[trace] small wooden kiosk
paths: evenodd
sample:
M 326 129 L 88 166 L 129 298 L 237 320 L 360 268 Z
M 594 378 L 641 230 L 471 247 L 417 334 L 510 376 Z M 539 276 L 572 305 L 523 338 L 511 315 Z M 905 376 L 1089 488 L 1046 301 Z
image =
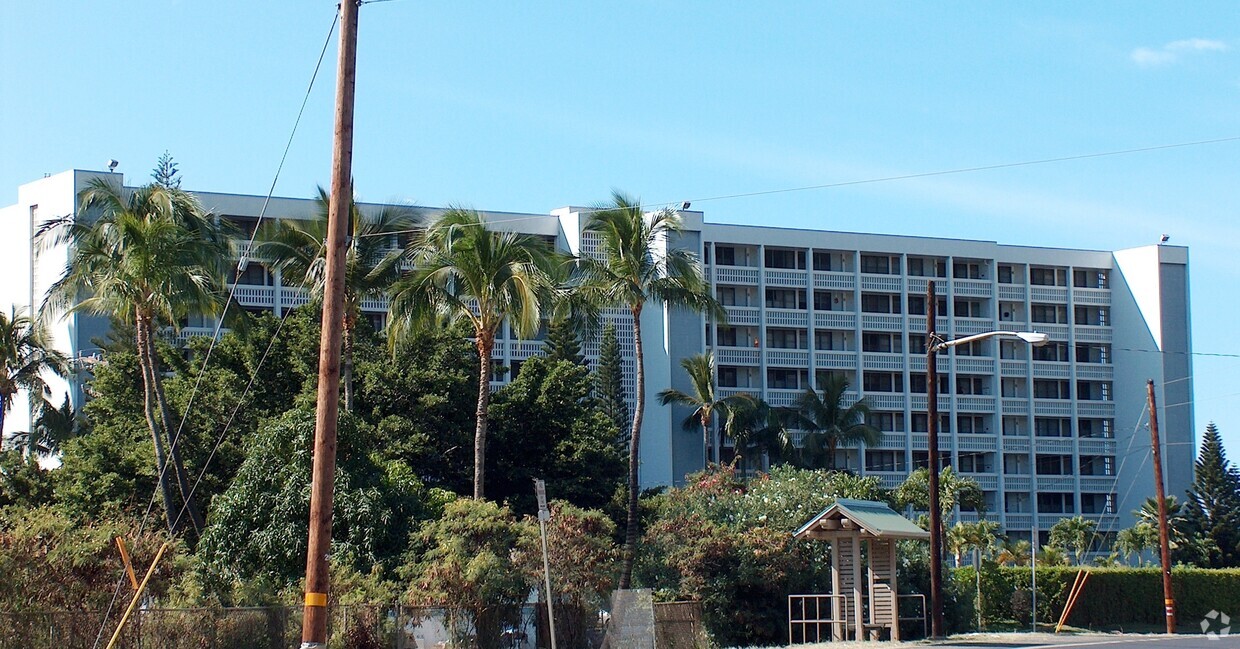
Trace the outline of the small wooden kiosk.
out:
M 877 638 L 883 628 L 888 629 L 892 640 L 900 640 L 896 564 L 897 541 L 901 539 L 929 540 L 929 533 L 881 502 L 845 499 L 839 499 L 833 505 L 814 517 L 794 533 L 794 538 L 825 540 L 831 544 L 832 595 L 831 599 L 831 635 L 833 640 Z M 867 616 L 865 603 L 867 598 L 869 603 Z

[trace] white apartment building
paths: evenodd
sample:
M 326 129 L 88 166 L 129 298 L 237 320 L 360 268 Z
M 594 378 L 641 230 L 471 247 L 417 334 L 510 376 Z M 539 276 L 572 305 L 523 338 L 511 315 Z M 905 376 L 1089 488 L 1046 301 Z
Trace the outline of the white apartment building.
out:
M 689 390 L 680 359 L 709 349 L 716 354 L 720 392 L 750 392 L 783 407 L 831 373 L 842 373 L 851 383 L 849 398 L 866 398 L 884 438 L 876 447 L 843 449 L 838 464 L 894 487 L 914 468 L 927 465 L 925 373 L 926 281 L 937 282 L 937 333 L 947 340 L 990 331 L 1035 331 L 1049 334 L 1049 344 L 1035 348 L 1013 338 L 991 338 L 939 355 L 940 444 L 951 465 L 983 486 L 989 519 L 1000 520 L 1014 537 L 1035 527 L 1043 532 L 1061 518 L 1082 515 L 1099 521 L 1100 531 L 1115 531 L 1131 524 L 1131 511 L 1153 493 L 1145 410 L 1145 380 L 1156 382 L 1168 494 L 1182 494 L 1192 480 L 1194 450 L 1188 252 L 1183 246 L 1155 245 L 1120 251 L 1052 249 L 974 241 L 705 223 L 702 212 L 683 211 L 685 234 L 666 244 L 699 253 L 713 290 L 730 314 L 726 325 L 682 310 L 647 308 L 642 317 L 647 349 L 647 413 L 641 448 L 643 485 L 675 484 L 702 465 L 702 435 L 680 430 L 685 411 L 658 406 L 655 394 L 668 386 Z M 20 186 L 17 204 L 0 209 L 1 270 L 0 305 L 36 306 L 65 263 L 64 250 L 35 252 L 30 236 L 44 220 L 74 213 L 75 197 L 93 177 L 123 183 L 122 175 L 74 169 Z M 589 210 L 568 206 L 544 215 L 484 212 L 496 227 L 543 236 L 568 253 L 592 254 L 597 240 L 583 229 Z M 308 295 L 252 261 L 235 286 L 236 302 L 248 309 L 280 312 L 306 303 Z M 77 314 L 56 322 L 54 336 L 65 352 L 89 356 L 108 323 Z M 209 211 L 252 230 L 265 200 L 262 196 L 194 192 Z M 496 361 L 514 369 L 541 350 L 541 341 L 516 340 L 507 329 L 496 343 Z M 267 207 L 266 218 L 305 218 L 314 212 L 313 200 L 276 198 Z M 631 321 L 626 310 L 611 310 L 623 346 L 632 349 Z M 381 326 L 387 302 L 372 299 L 363 308 Z M 211 334 L 214 323 L 193 321 L 180 335 Z M 22 430 L 24 409 L 18 404 L 10 430 Z M 81 401 L 81 385 L 60 385 Z M 583 349 L 591 360 L 598 352 L 596 339 Z M 978 512 L 958 512 L 962 520 L 976 520 Z M 633 390 L 631 355 L 625 373 Z

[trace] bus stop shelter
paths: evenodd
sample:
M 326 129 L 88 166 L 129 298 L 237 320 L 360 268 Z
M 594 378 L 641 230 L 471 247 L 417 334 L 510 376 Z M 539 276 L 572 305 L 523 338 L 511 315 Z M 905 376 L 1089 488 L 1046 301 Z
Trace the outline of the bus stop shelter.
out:
M 817 614 L 811 619 L 802 612 L 800 624 L 830 625 L 832 640 L 878 638 L 883 629 L 887 629 L 892 640 L 900 640 L 897 578 L 897 541 L 903 539 L 929 540 L 929 533 L 882 502 L 846 499 L 839 499 L 834 504 L 815 516 L 794 533 L 794 538 L 827 541 L 831 546 L 831 571 L 832 593 L 824 598 L 830 599 L 830 619 Z M 790 600 L 790 634 L 794 619 Z

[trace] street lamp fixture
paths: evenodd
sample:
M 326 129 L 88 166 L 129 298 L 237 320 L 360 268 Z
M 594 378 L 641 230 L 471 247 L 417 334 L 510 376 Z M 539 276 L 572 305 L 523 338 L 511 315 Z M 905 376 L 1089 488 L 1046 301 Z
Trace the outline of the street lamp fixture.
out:
M 937 298 L 934 281 L 930 279 L 927 283 L 926 311 L 927 319 L 927 410 L 928 474 L 930 533 L 930 565 L 931 635 L 936 638 L 942 637 L 944 629 L 942 574 L 943 554 L 942 550 L 943 528 L 939 494 L 938 401 L 937 353 L 962 344 L 996 337 L 1014 337 L 1034 346 L 1044 346 L 1049 340 L 1048 334 L 1036 332 L 993 331 L 967 336 L 949 341 L 941 339 L 935 331 L 937 316 Z

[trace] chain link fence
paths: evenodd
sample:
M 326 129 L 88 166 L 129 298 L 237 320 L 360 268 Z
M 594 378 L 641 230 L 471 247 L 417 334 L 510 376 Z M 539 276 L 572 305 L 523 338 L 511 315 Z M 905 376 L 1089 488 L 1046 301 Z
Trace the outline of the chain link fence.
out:
M 471 630 L 454 626 L 450 609 L 410 607 L 395 605 L 331 606 L 328 625 L 329 649 L 476 649 L 482 645 L 502 649 L 549 649 L 545 605 L 526 605 L 497 631 L 499 637 L 480 643 Z M 251 607 L 247 608 L 149 608 L 136 611 L 118 641 L 118 649 L 297 649 L 300 645 L 302 609 L 298 607 Z M 103 649 L 120 619 L 115 610 L 104 625 L 102 611 L 0 613 L 0 649 Z M 697 649 L 705 646 L 701 625 L 700 603 L 656 604 L 656 640 L 658 649 Z M 556 605 L 558 649 L 598 649 L 604 636 L 605 612 L 576 610 Z

